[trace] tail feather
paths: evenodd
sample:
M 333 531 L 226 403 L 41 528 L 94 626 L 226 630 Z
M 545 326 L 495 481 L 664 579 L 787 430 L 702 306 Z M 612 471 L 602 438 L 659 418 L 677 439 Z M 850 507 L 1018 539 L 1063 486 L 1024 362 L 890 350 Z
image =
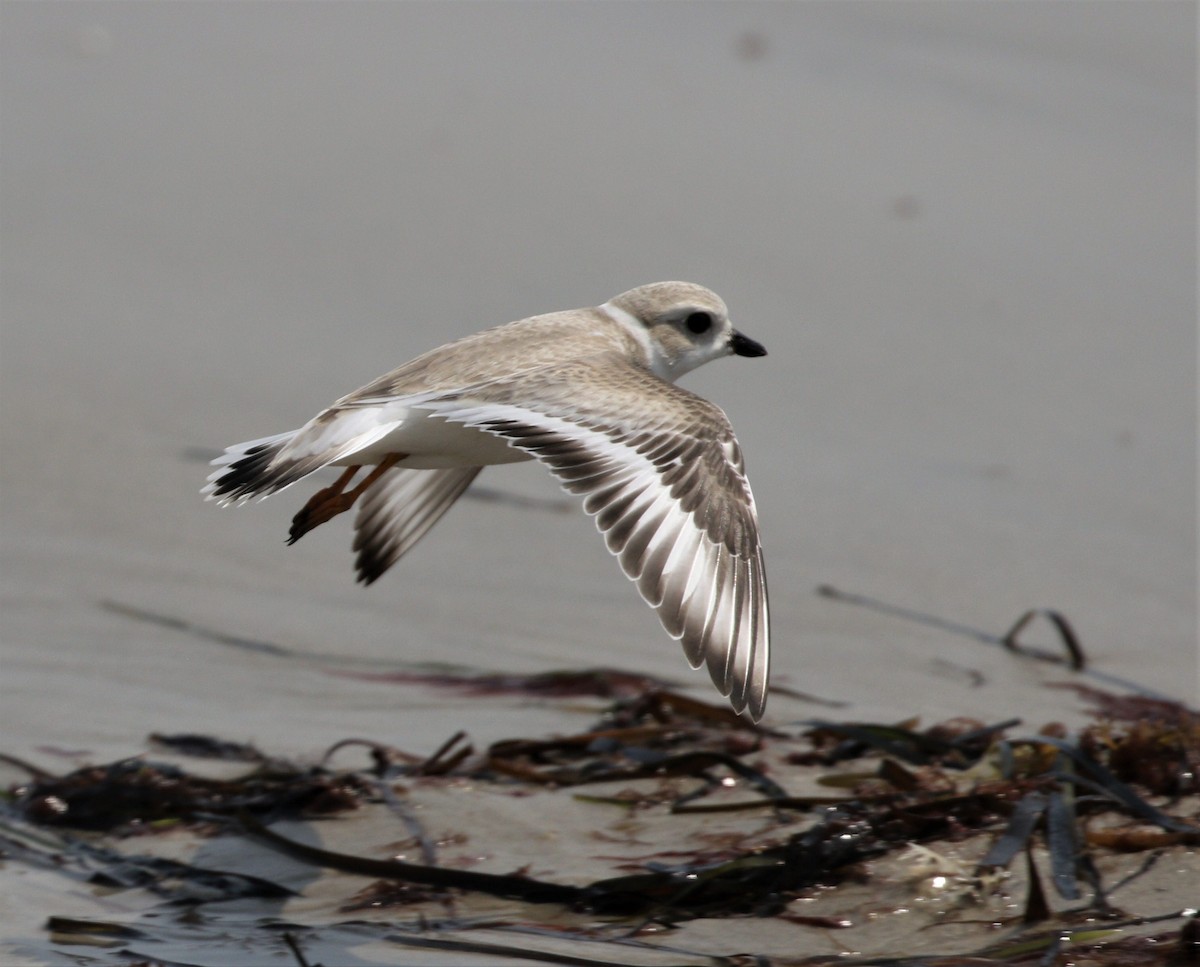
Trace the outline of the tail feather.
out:
M 276 458 L 297 433 L 293 431 L 241 443 L 228 448 L 223 454 L 212 461 L 212 465 L 217 468 L 208 478 L 208 482 L 201 492 L 206 499 L 219 501 L 223 505 L 237 505 L 256 497 L 264 497 L 286 487 L 305 474 L 295 474 L 295 467 L 289 464 L 271 466 Z

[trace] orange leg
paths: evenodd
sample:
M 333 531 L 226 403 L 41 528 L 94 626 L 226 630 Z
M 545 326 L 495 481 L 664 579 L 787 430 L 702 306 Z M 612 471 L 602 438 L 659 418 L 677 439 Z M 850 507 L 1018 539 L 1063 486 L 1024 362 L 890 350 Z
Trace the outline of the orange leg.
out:
M 301 510 L 293 517 L 288 543 L 293 544 L 307 532 L 351 508 L 360 496 L 376 482 L 383 474 L 406 456 L 405 454 L 391 453 L 380 463 L 353 490 L 345 491 L 346 487 L 361 468 L 361 465 L 351 466 L 330 486 L 315 493 Z

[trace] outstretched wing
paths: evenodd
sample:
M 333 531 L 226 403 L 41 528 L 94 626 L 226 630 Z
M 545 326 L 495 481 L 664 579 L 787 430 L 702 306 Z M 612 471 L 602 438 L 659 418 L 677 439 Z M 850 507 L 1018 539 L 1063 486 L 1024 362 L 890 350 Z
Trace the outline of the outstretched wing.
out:
M 362 496 L 356 516 L 353 548 L 357 553 L 355 565 L 359 581 L 368 585 L 377 579 L 414 545 L 440 518 L 467 488 L 483 468 L 468 467 L 432 470 L 422 469 L 391 469 Z
M 462 423 L 501 437 L 546 465 L 568 491 L 581 495 L 610 549 L 672 636 L 679 640 L 693 668 L 705 663 L 716 686 L 738 711 L 745 709 L 757 720 L 765 707 L 769 665 L 769 623 L 766 579 L 755 506 L 736 439 L 724 413 L 714 405 L 611 353 L 554 368 L 552 372 L 532 372 L 439 396 L 421 404 L 446 420 Z

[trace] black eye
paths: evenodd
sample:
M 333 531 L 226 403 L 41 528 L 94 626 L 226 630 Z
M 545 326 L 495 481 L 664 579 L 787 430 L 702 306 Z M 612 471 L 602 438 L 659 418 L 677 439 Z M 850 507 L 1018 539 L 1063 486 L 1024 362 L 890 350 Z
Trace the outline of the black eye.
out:
M 685 325 L 690 332 L 698 335 L 707 332 L 712 326 L 712 318 L 708 313 L 702 312 L 693 312 L 685 319 Z

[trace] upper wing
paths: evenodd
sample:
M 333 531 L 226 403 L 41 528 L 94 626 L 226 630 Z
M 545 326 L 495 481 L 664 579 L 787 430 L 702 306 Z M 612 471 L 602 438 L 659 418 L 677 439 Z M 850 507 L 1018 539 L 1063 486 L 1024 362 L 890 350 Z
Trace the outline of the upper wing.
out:
M 486 383 L 493 379 L 497 357 L 530 372 L 560 366 L 564 343 L 581 355 L 612 350 L 614 341 L 597 322 L 612 322 L 600 309 L 582 309 L 531 318 L 480 332 L 427 352 L 336 401 L 303 426 L 288 433 L 236 445 L 213 463 L 218 469 L 210 475 L 204 494 L 223 503 L 238 503 L 277 492 L 328 464 L 347 462 L 403 426 L 425 399 Z
M 693 668 L 705 662 L 715 684 L 738 711 L 746 709 L 758 720 L 765 706 L 769 664 L 769 626 L 766 580 L 754 500 L 744 473 L 742 456 L 728 420 L 718 407 L 610 353 L 597 357 L 443 394 L 421 404 L 445 419 L 473 426 L 505 439 L 546 465 L 567 490 L 584 496 L 584 508 L 595 520 L 609 547 L 671 635 L 680 640 Z

